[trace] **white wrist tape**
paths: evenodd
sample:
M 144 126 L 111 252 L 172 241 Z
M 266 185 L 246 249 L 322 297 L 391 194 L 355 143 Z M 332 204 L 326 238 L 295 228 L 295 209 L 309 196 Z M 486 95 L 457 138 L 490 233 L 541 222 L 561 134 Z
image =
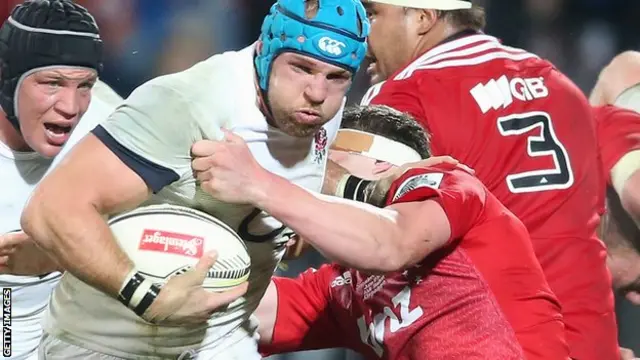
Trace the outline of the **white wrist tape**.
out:
M 636 150 L 630 152 L 626 154 L 615 164 L 611 170 L 611 176 L 612 184 L 614 188 L 619 195 L 621 194 L 623 189 L 626 182 L 632 174 L 636 171 L 640 169 L 640 150 Z

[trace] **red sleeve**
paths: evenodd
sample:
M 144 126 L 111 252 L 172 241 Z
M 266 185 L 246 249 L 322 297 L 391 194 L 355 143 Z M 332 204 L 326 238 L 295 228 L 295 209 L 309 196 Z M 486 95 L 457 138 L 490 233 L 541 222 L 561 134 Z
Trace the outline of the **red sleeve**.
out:
M 612 169 L 619 160 L 627 153 L 636 150 L 640 150 L 640 114 L 633 111 L 611 106 L 593 107 L 595 117 L 597 124 L 597 132 L 600 155 L 607 183 L 611 184 L 610 174 Z
M 294 279 L 274 276 L 273 280 L 277 288 L 278 298 L 278 308 L 271 344 L 260 345 L 260 353 L 265 356 L 287 352 L 342 347 L 345 336 L 341 336 L 341 330 L 336 322 L 331 310 L 331 295 L 330 290 L 331 282 L 341 275 L 338 265 L 323 265 L 319 270 L 310 269 Z
M 451 169 L 452 165 L 445 165 L 435 167 L 410 169 L 392 184 L 389 193 L 388 204 L 429 200 L 435 200 L 442 206 L 449 221 L 451 229 L 451 241 L 458 239 L 465 235 L 474 225 L 483 212 L 487 193 L 485 188 L 478 179 L 462 170 L 456 169 Z

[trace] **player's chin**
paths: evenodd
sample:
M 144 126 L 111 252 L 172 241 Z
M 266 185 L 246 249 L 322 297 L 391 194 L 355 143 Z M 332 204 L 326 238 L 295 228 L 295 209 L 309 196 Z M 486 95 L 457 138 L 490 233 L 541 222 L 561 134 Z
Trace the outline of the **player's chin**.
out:
M 326 121 L 320 117 L 311 121 L 308 119 L 301 119 L 297 116 L 293 116 L 283 130 L 286 133 L 292 136 L 299 137 L 306 137 L 313 136 L 322 126 Z
M 61 144 L 53 143 L 45 138 L 29 144 L 32 150 L 33 150 L 42 156 L 46 158 L 53 158 L 57 156 L 61 151 L 63 147 L 66 142 Z

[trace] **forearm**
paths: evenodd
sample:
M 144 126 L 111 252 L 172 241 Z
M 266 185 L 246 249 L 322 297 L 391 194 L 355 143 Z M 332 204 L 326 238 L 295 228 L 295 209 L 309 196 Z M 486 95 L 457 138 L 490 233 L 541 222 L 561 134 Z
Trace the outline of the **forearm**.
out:
M 393 255 L 398 246 L 397 240 L 402 238 L 402 231 L 397 222 L 396 213 L 392 210 L 376 208 L 370 205 L 318 194 L 313 194 L 275 175 L 271 175 L 263 184 L 263 189 L 254 204 L 283 222 L 328 258 L 349 267 L 370 272 L 380 272 L 393 271 L 397 257 Z
M 258 332 L 260 336 L 260 344 L 271 344 L 278 310 L 278 294 L 276 286 L 273 280 L 272 280 L 254 313 L 254 315 L 258 318 L 259 322 Z
M 22 226 L 24 231 L 56 262 L 67 271 L 88 284 L 114 297 L 118 296 L 121 287 L 127 276 L 133 268 L 133 264 L 124 252 L 120 249 L 112 235 L 105 221 L 96 208 L 89 204 L 62 206 L 69 201 L 56 202 L 49 200 L 36 203 L 32 200 L 22 216 Z

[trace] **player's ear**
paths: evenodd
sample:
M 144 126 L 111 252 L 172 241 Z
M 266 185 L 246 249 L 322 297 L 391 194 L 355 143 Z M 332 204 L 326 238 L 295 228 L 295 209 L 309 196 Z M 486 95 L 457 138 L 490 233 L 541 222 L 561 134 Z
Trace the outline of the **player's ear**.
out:
M 416 30 L 418 35 L 423 35 L 429 32 L 435 25 L 438 19 L 438 13 L 436 10 L 428 9 L 416 9 L 414 14 L 415 18 L 414 20 L 416 25 Z

